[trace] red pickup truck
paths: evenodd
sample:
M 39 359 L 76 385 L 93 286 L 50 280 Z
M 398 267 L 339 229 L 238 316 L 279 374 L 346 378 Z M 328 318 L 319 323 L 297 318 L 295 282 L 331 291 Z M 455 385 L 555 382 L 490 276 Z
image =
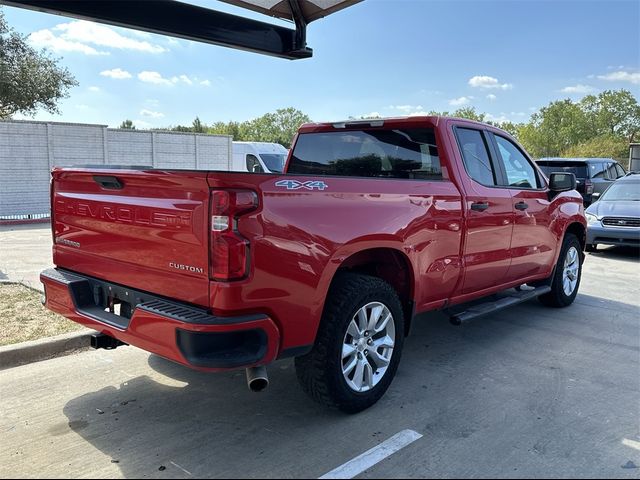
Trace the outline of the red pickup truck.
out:
M 454 118 L 416 117 L 409 118 L 302 125 L 297 135 L 284 174 L 160 170 L 126 167 L 54 168 L 51 192 L 54 269 L 42 273 L 48 308 L 99 332 L 93 339 L 95 348 L 130 344 L 195 369 L 209 372 L 245 368 L 251 388 L 258 390 L 268 385 L 265 366 L 280 358 L 293 357 L 302 388 L 316 400 L 349 412 L 357 412 L 374 404 L 390 385 L 400 360 L 404 340 L 415 314 L 436 309 L 445 310 L 456 324 L 535 297 L 550 306 L 563 307 L 573 303 L 579 287 L 586 227 L 582 199 L 575 189 L 575 177 L 569 173 L 554 173 L 547 179 L 510 135 L 489 125 Z

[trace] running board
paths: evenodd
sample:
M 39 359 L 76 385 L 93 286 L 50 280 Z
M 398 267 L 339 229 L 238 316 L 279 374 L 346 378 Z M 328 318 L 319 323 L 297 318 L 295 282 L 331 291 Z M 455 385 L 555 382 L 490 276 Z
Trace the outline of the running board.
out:
M 457 326 L 467 322 L 478 317 L 504 309 L 527 301 L 552 291 L 550 286 L 540 286 L 530 290 L 517 290 L 507 296 L 492 301 L 488 301 L 476 304 L 461 312 L 451 315 L 450 320 L 452 324 Z

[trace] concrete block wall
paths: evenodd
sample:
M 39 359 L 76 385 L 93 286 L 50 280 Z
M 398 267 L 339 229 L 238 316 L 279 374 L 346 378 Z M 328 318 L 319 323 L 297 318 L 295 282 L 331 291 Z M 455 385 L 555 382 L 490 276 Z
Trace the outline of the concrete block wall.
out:
M 204 170 L 230 170 L 232 158 L 232 138 L 228 136 L 155 131 L 110 129 L 103 125 L 99 125 L 22 121 L 0 121 L 0 221 L 26 220 L 49 217 L 49 193 L 50 169 L 55 166 L 92 165 L 109 165 L 148 166 L 154 168 Z

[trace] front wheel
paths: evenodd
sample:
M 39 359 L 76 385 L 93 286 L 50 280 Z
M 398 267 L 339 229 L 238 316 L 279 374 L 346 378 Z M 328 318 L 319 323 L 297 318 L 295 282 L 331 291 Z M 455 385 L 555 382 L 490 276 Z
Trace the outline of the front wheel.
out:
M 357 413 L 375 404 L 383 395 L 391 384 L 399 363 L 404 339 L 404 320 L 400 301 L 396 292 L 389 284 L 376 277 L 350 273 L 341 273 L 330 289 L 314 349 L 310 353 L 295 360 L 297 376 L 304 391 L 320 403 L 337 408 L 348 413 Z
M 553 275 L 550 292 L 539 297 L 540 301 L 545 305 L 558 308 L 569 306 L 573 303 L 577 295 L 581 279 L 582 265 L 582 248 L 580 243 L 575 235 L 568 233 L 565 237 L 557 264 Z
M 585 251 L 588 252 L 592 253 L 597 252 L 597 244 L 587 244 L 585 247 Z

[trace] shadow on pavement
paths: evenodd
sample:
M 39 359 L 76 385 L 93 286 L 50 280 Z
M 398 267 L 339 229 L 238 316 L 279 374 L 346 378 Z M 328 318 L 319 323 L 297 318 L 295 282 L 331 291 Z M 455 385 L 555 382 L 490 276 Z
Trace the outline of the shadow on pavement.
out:
M 589 254 L 595 256 L 609 259 L 635 263 L 640 262 L 640 248 L 631 247 L 613 246 L 606 247 L 604 246 L 599 246 L 597 252 L 593 252 Z
M 419 317 L 407 342 L 398 375 L 384 399 L 369 410 L 353 417 L 329 410 L 310 401 L 298 387 L 292 360 L 278 362 L 269 368 L 271 387 L 260 395 L 248 392 L 243 372 L 210 375 L 199 373 L 155 356 L 149 356 L 150 373 L 70 400 L 63 409 L 71 429 L 115 462 L 125 477 L 318 477 L 408 427 L 426 435 L 412 449 L 409 461 L 398 453 L 396 470 L 382 472 L 389 476 L 510 476 L 516 475 L 571 476 L 586 473 L 597 476 L 621 475 L 620 466 L 632 457 L 620 451 L 620 438 L 638 436 L 637 401 L 639 391 L 637 307 L 583 295 L 571 309 L 547 309 L 534 301 L 461 327 L 452 327 L 439 312 Z

